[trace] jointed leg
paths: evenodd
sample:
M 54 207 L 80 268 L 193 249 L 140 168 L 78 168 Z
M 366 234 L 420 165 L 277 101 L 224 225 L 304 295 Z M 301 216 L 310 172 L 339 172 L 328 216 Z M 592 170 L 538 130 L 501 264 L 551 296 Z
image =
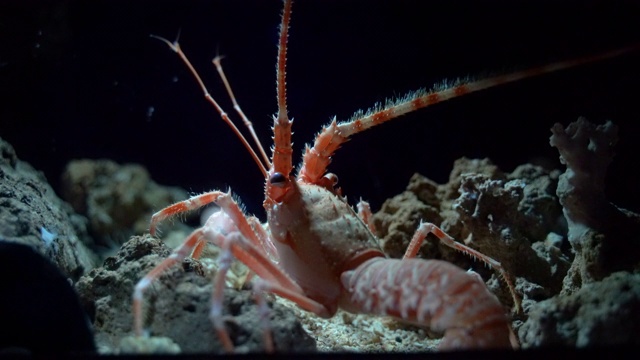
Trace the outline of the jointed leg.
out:
M 516 307 L 516 311 L 520 313 L 522 311 L 521 306 L 521 301 L 516 292 L 511 277 L 498 261 L 475 250 L 457 241 L 447 234 L 437 226 L 431 223 L 421 223 L 415 233 L 407 249 L 403 258 L 414 258 L 427 235 L 430 233 L 434 234 L 443 244 L 447 246 L 462 252 L 474 258 L 480 259 L 493 269 L 497 270 L 506 283 L 513 298 Z
M 256 219 L 252 217 L 248 220 L 236 203 L 232 200 L 230 192 L 212 191 L 192 197 L 188 199 L 169 206 L 153 214 L 150 224 L 150 233 L 153 237 L 156 234 L 159 223 L 175 215 L 188 211 L 197 209 L 209 204 L 214 203 L 221 207 L 224 212 L 231 222 L 235 223 L 235 227 L 253 243 L 257 246 L 268 248 L 269 252 L 273 251 L 273 244 L 268 240 L 268 235 Z M 225 221 L 216 221 L 216 232 Z M 202 249 L 198 247 L 196 255 L 199 255 Z M 223 209 L 226 205 L 227 210 Z
M 201 229 L 195 231 L 167 258 L 159 264 L 136 284 L 133 295 L 133 305 L 134 331 L 136 336 L 141 336 L 143 333 L 143 323 L 142 304 L 144 292 L 151 284 L 155 280 L 163 273 L 175 264 L 180 262 L 192 253 L 194 248 L 196 248 L 204 242 L 203 234 Z
M 222 314 L 223 292 L 225 276 L 231 264 L 232 258 L 236 257 L 261 278 L 254 281 L 254 287 L 264 330 L 266 348 L 267 352 L 273 350 L 271 329 L 268 320 L 268 308 L 263 297 L 263 292 L 271 292 L 295 302 L 304 309 L 325 317 L 329 316 L 329 310 L 319 303 L 306 297 L 302 289 L 270 260 L 266 244 L 272 244 L 266 232 L 259 223 L 252 226 L 249 224 L 258 220 L 245 217 L 231 197 L 227 196 L 219 198 L 217 202 L 225 215 L 212 216 L 203 227 L 203 235 L 210 241 L 219 246 L 222 250 L 220 256 L 220 266 L 214 280 L 214 291 L 212 295 L 212 305 L 210 317 L 225 349 L 229 351 L 233 351 L 233 345 L 224 326 Z M 263 233 L 257 237 L 267 236 L 266 242 L 260 241 L 246 241 L 251 237 L 245 234 L 246 229 L 253 230 L 260 228 Z M 235 227 L 224 227 L 225 234 L 220 234 L 221 224 L 227 224 L 226 217 L 232 220 Z
M 262 278 L 255 280 L 253 289 L 260 316 L 260 324 L 264 332 L 265 351 L 270 352 L 274 351 L 271 325 L 269 321 L 270 310 L 264 297 L 264 292 L 270 292 L 295 302 L 302 308 L 324 317 L 330 317 L 329 310 L 319 303 L 306 297 L 301 289 L 296 285 L 291 287 L 287 283 L 282 284 L 272 280 L 265 280 L 264 278 L 278 279 L 280 270 L 275 265 L 273 269 L 259 268 L 252 269 Z M 212 295 L 210 317 L 216 332 L 227 352 L 232 352 L 234 347 L 224 324 L 224 318 L 222 314 L 223 294 L 226 275 L 232 263 L 234 254 L 239 254 L 250 257 L 252 245 L 247 242 L 237 233 L 233 233 L 223 239 L 220 244 L 222 250 L 219 257 L 219 267 L 214 278 L 214 289 Z M 267 276 L 262 270 L 275 272 Z
M 262 245 L 262 247 L 270 258 L 275 261 L 279 261 L 279 256 L 275 247 L 268 233 L 256 217 L 251 217 L 247 219 L 256 234 L 259 240 Z
M 363 200 L 360 200 L 357 205 L 358 215 L 365 224 L 373 234 L 376 234 L 376 229 L 372 217 L 372 212 L 369 203 Z
M 202 253 L 204 250 L 206 245 L 206 241 L 202 241 L 197 244 L 192 252 L 191 257 L 194 259 L 198 259 L 201 257 Z
M 218 259 L 218 268 L 214 278 L 209 317 L 220 340 L 226 352 L 233 352 L 234 346 L 224 325 L 222 310 L 225 280 L 228 271 L 233 260 L 233 256 L 230 250 L 230 241 L 223 241 Z
M 256 279 L 254 283 L 254 297 L 257 304 L 260 320 L 260 325 L 263 329 L 264 337 L 265 350 L 270 353 L 274 351 L 274 347 L 272 334 L 272 330 L 269 319 L 270 314 L 270 310 L 264 296 L 265 292 L 271 292 L 288 299 L 296 303 L 304 309 L 315 313 L 321 316 L 326 317 L 330 316 L 329 311 L 322 305 L 306 297 L 300 289 L 291 288 L 266 280 L 260 279 Z M 243 247 L 247 245 L 242 243 L 244 241 L 237 233 L 224 239 L 221 245 L 222 249 L 219 259 L 219 267 L 214 279 L 214 288 L 211 300 L 211 310 L 209 315 L 218 336 L 227 352 L 233 352 L 234 347 L 224 324 L 224 317 L 222 313 L 223 295 L 226 274 L 230 267 L 233 260 L 233 253 L 232 249 L 237 246 Z
M 262 312 L 269 311 L 261 297 L 263 292 L 272 292 L 296 303 L 302 308 L 328 318 L 331 314 L 329 310 L 321 304 L 307 297 L 302 289 L 285 273 L 272 262 L 268 253 L 268 244 L 272 245 L 267 233 L 254 218 L 245 216 L 229 193 L 213 192 L 207 194 L 210 200 L 220 206 L 222 212 L 212 214 L 203 227 L 195 231 L 166 259 L 157 266 L 136 285 L 133 297 L 134 327 L 136 335 L 140 336 L 143 332 L 142 301 L 144 292 L 154 280 L 170 267 L 200 249 L 204 241 L 210 242 L 222 248 L 220 268 L 214 280 L 214 291 L 212 297 L 211 319 L 226 350 L 233 350 L 233 345 L 224 327 L 221 314 L 225 276 L 229 268 L 231 260 L 235 256 L 261 278 L 256 281 L 254 289 Z M 267 320 L 263 321 L 265 329 L 265 341 L 271 342 L 271 331 Z M 171 215 L 180 211 L 166 212 Z M 272 349 L 272 345 L 267 345 L 267 350 Z M 265 314 L 262 319 L 268 319 Z M 261 238 L 267 236 L 266 240 Z
M 150 234 L 155 237 L 159 223 L 175 215 L 200 208 L 213 202 L 215 202 L 222 193 L 219 191 L 214 191 L 205 193 L 195 196 L 183 201 L 168 206 L 152 215 L 150 226 Z

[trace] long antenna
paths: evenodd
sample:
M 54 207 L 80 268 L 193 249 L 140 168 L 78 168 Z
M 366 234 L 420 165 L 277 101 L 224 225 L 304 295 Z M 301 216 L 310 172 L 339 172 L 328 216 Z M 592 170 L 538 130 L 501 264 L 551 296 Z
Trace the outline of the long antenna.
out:
M 469 79 L 463 79 L 450 82 L 444 82 L 435 86 L 430 90 L 422 89 L 408 94 L 397 99 L 387 100 L 385 104 L 377 104 L 366 112 L 360 111 L 353 115 L 349 121 L 339 123 L 334 119 L 331 123 L 324 127 L 311 147 L 307 145 L 303 158 L 303 162 L 298 177 L 310 183 L 317 183 L 323 177 L 335 151 L 353 135 L 416 110 L 430 106 L 471 93 L 541 75 L 615 57 L 640 48 L 640 44 L 635 44 L 627 47 L 599 54 L 551 64 L 491 77 L 473 80 Z
M 274 119 L 274 133 L 273 164 L 273 171 L 288 176 L 292 169 L 292 158 L 291 129 L 292 121 L 288 119 L 286 104 L 286 58 L 288 33 L 291 14 L 292 0 L 285 0 L 280 28 L 280 33 L 278 46 L 277 75 L 277 93 L 278 111 L 277 115 Z
M 219 114 L 221 118 L 233 131 L 245 147 L 249 152 L 265 178 L 267 175 L 267 169 L 249 143 L 219 104 L 215 100 L 210 94 L 201 78 L 184 53 L 181 49 L 178 40 L 171 42 L 168 40 L 159 36 L 154 35 L 150 35 L 151 37 L 159 40 L 165 43 L 175 52 L 176 52 L 195 78 L 203 92 L 205 97 L 214 107 Z M 236 104 L 234 100 L 234 106 Z

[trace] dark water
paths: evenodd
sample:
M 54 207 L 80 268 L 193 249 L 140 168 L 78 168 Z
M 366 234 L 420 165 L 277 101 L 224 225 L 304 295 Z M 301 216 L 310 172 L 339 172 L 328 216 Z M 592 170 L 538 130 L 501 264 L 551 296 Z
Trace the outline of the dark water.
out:
M 261 214 L 263 178 L 247 153 L 204 100 L 200 91 L 175 54 L 148 35 L 154 34 L 173 39 L 181 29 L 181 44 L 217 99 L 236 118 L 210 61 L 218 52 L 227 56 L 223 64 L 237 97 L 266 147 L 270 146 L 271 115 L 276 111 L 274 70 L 280 1 L 223 2 L 219 1 L 10 1 L 0 3 L 0 135 L 14 145 L 19 156 L 44 172 L 55 187 L 65 164 L 73 158 L 104 158 L 144 164 L 158 183 L 179 186 L 195 192 L 232 186 L 252 212 Z M 301 148 L 334 115 L 343 120 L 359 109 L 444 79 L 541 64 L 603 51 L 640 42 L 637 24 L 640 8 L 633 2 L 581 1 L 524 1 L 514 5 L 507 1 L 456 2 L 444 1 L 299 1 L 294 4 L 288 63 L 289 112 L 294 121 L 295 160 L 300 159 Z M 612 201 L 638 211 L 638 176 L 632 174 L 639 148 L 637 99 L 640 71 L 637 66 L 640 52 L 619 58 L 505 86 L 426 109 L 356 137 L 337 153 L 330 170 L 338 175 L 349 200 L 370 199 L 376 211 L 383 200 L 401 191 L 415 171 L 444 183 L 455 159 L 462 157 L 488 157 L 508 172 L 519 164 L 533 160 L 559 167 L 556 150 L 548 146 L 549 129 L 555 121 L 567 124 L 582 115 L 599 124 L 609 118 L 621 127 L 618 155 L 609 173 L 608 193 Z

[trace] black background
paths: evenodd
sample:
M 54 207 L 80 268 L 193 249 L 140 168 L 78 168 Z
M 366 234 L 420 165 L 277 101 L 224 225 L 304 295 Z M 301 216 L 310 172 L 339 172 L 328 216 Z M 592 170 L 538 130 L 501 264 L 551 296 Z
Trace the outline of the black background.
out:
M 218 53 L 226 55 L 223 65 L 239 101 L 266 146 L 270 146 L 271 115 L 276 112 L 274 67 L 281 1 L 2 1 L 0 7 L 0 136 L 14 145 L 19 157 L 43 171 L 55 187 L 67 161 L 77 158 L 108 158 L 121 162 L 142 162 L 157 182 L 199 192 L 231 186 L 252 213 L 260 214 L 264 179 L 246 151 L 214 112 L 175 53 L 148 35 L 153 34 L 173 39 L 181 29 L 180 43 L 216 98 L 236 118 L 210 60 Z M 637 1 L 300 1 L 294 3 L 289 45 L 287 86 L 289 113 L 294 119 L 295 162 L 299 161 L 302 147 L 335 115 L 340 120 L 379 101 L 446 79 L 532 66 L 592 54 L 640 42 L 640 6 Z M 637 156 L 640 147 L 638 95 L 640 50 L 622 57 L 528 80 L 456 99 L 412 114 L 359 135 L 337 152 L 329 171 L 336 173 L 350 202 L 368 198 L 376 211 L 383 200 L 402 191 L 415 171 L 441 182 L 446 181 L 454 160 L 462 156 L 491 159 L 504 170 L 511 171 L 518 164 L 535 161 L 559 167 L 557 151 L 548 145 L 549 129 L 556 121 L 566 125 L 582 115 L 599 124 L 610 118 L 621 127 L 617 155 L 609 173 L 607 193 L 613 202 L 639 211 Z

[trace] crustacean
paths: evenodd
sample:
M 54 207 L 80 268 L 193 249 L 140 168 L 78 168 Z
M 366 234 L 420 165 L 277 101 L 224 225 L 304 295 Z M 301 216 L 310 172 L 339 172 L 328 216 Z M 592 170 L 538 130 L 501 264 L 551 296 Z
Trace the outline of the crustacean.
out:
M 143 335 L 142 301 L 144 291 L 164 270 L 190 256 L 199 257 L 205 245 L 211 243 L 221 248 L 220 267 L 215 276 L 210 317 L 225 349 L 232 352 L 234 347 L 225 327 L 221 313 L 225 275 L 233 258 L 240 260 L 257 276 L 252 282 L 257 301 L 264 313 L 268 312 L 264 292 L 276 294 L 321 317 L 332 317 L 339 308 L 351 312 L 392 316 L 408 322 L 426 325 L 445 334 L 440 349 L 479 348 L 506 348 L 518 346 L 505 309 L 476 274 L 469 273 L 447 262 L 414 258 L 427 234 L 432 233 L 447 245 L 482 260 L 500 273 L 508 285 L 518 309 L 519 300 L 510 277 L 498 262 L 454 240 L 434 224 L 421 223 L 402 259 L 390 259 L 380 250 L 371 219 L 371 211 L 367 203 L 361 201 L 355 210 L 345 200 L 338 185 L 337 176 L 326 171 L 332 156 L 351 136 L 407 113 L 470 93 L 541 74 L 619 55 L 623 50 L 554 64 L 478 80 L 461 81 L 443 85 L 429 91 L 421 90 L 360 113 L 345 122 L 332 121 L 320 131 L 313 144 L 306 146 L 298 172 L 293 175 L 291 129 L 292 123 L 287 114 L 285 68 L 292 0 L 284 0 L 277 63 L 277 93 L 278 111 L 274 118 L 272 156 L 268 157 L 247 118 L 238 105 L 217 57 L 213 61 L 237 111 L 252 135 L 256 150 L 233 123 L 227 114 L 211 95 L 178 44 L 158 37 L 180 56 L 197 80 L 207 99 L 244 144 L 265 177 L 265 198 L 263 205 L 267 215 L 267 224 L 262 224 L 256 217 L 245 215 L 230 192 L 211 191 L 169 206 L 152 215 L 150 231 L 153 236 L 159 223 L 174 215 L 215 203 L 221 209 L 209 217 L 205 224 L 194 232 L 165 260 L 138 282 L 133 295 L 134 327 L 137 335 Z M 266 351 L 274 351 L 266 314 L 263 318 Z

